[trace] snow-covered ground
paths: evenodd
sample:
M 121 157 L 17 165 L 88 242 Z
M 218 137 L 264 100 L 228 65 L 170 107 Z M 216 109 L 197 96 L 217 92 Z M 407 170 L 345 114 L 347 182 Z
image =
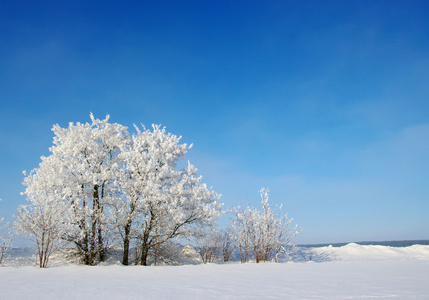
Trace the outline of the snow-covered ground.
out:
M 429 299 L 429 246 L 418 245 L 399 248 L 380 246 L 361 246 L 354 243 L 341 247 L 327 247 L 304 249 L 302 257 L 306 257 L 307 262 L 244 264 L 235 263 L 221 264 L 150 267 L 132 266 L 127 267 L 116 264 L 95 267 L 75 266 L 56 266 L 45 269 L 30 267 L 0 267 L 0 281 L 1 299 L 223 299 L 399 299 Z

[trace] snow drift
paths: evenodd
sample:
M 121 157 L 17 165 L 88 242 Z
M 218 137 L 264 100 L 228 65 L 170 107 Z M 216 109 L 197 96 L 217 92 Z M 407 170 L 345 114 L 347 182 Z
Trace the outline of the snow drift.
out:
M 389 260 L 429 260 L 429 245 L 414 245 L 406 247 L 395 247 L 375 245 L 361 245 L 354 243 L 350 243 L 341 247 L 334 247 L 330 246 L 324 247 L 318 247 L 306 249 L 302 248 L 298 250 L 305 255 L 307 260 L 313 260 L 318 262 L 329 261 L 366 261 Z

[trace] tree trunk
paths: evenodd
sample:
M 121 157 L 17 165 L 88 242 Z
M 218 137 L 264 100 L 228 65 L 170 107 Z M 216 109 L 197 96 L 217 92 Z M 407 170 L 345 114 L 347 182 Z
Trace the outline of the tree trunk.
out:
M 90 263 L 92 265 L 94 263 L 96 254 L 96 232 L 96 221 L 95 216 L 92 216 L 92 223 L 90 239 L 90 251 L 89 249 Z
M 147 266 L 147 259 L 149 251 L 148 245 L 147 244 L 143 244 L 145 245 L 142 245 L 141 258 L 140 264 L 143 266 Z
M 97 203 L 98 199 L 98 186 L 94 185 L 93 189 L 92 208 L 93 210 L 91 218 L 91 224 L 90 245 L 90 260 L 91 260 L 90 264 L 92 264 L 95 262 L 96 254 L 96 243 L 97 227 L 98 211 L 98 207 Z
M 143 236 L 141 248 L 141 259 L 140 264 L 144 266 L 147 266 L 147 259 L 149 251 L 150 246 L 149 245 L 149 235 L 150 231 L 146 230 L 146 231 Z
M 147 264 L 147 258 L 149 251 L 150 247 L 149 238 L 151 232 L 154 226 L 155 220 L 155 215 L 151 208 L 150 213 L 150 218 L 149 223 L 145 229 L 143 234 L 141 250 L 141 259 L 140 264 L 146 266 Z
M 90 265 L 90 260 L 91 262 L 90 255 L 88 245 L 88 239 L 87 234 L 83 239 L 81 246 L 79 243 L 75 243 L 82 254 L 83 252 L 83 261 L 84 265 Z
M 76 242 L 76 239 L 74 242 L 80 253 L 81 254 L 83 254 L 83 261 L 84 265 L 89 265 L 91 264 L 91 260 L 89 248 L 89 235 L 85 222 L 85 217 L 81 217 L 79 221 L 79 226 L 80 230 L 84 232 L 84 234 L 83 238 L 78 238 Z M 82 205 L 83 211 L 85 211 L 86 206 L 86 202 L 83 198 Z M 84 185 L 82 185 L 82 192 L 84 189 Z M 75 212 L 76 214 L 76 210 L 75 208 Z
M 128 265 L 129 263 L 128 258 L 129 260 L 129 254 L 130 238 L 131 224 L 131 220 L 130 222 L 129 220 L 124 229 L 125 236 L 124 237 L 124 243 L 123 256 L 123 260 L 122 264 L 124 265 Z
M 97 221 L 98 247 L 98 251 L 99 261 L 105 261 L 106 257 L 106 253 L 102 234 L 102 225 L 100 220 L 103 212 L 103 208 L 101 204 L 100 205 L 100 200 L 98 196 L 100 195 L 99 189 L 98 185 L 96 185 L 97 189 L 97 196 L 96 200 L 97 208 Z M 104 196 L 104 182 L 101 187 L 101 200 Z

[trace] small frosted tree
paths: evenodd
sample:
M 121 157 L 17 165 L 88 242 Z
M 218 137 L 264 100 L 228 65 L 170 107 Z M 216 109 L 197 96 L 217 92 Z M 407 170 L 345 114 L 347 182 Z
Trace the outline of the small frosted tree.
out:
M 280 215 L 280 211 L 281 207 L 277 209 L 273 209 L 268 205 L 269 193 L 269 189 L 261 189 L 260 192 L 261 197 L 262 211 L 252 208 L 250 205 L 246 208 L 238 207 L 233 210 L 234 214 L 234 218 L 231 227 L 235 241 L 239 249 L 241 262 L 248 262 L 252 257 L 257 262 L 273 260 L 278 261 L 279 259 L 288 255 L 293 244 L 293 240 L 299 233 L 297 226 L 292 226 L 293 219 L 288 219 L 287 215 Z
M 208 228 L 201 229 L 198 233 L 195 238 L 196 242 L 197 250 L 201 257 L 204 264 L 214 262 L 217 258 L 221 256 L 222 248 L 223 237 L 223 233 L 211 227 L 206 227 Z
M 8 233 L 4 234 L 0 231 L 0 264 L 1 264 L 6 254 L 10 249 L 12 245 L 13 241 L 13 235 L 12 228 L 9 223 L 4 223 L 4 218 L 0 218 L 0 230 L 3 230 L 8 231 L 6 232 Z
M 60 249 L 62 242 L 62 237 L 71 229 L 68 218 L 68 209 L 63 202 L 59 202 L 47 195 L 42 197 L 29 194 L 27 199 L 30 203 L 26 205 L 22 205 L 18 208 L 18 212 L 15 216 L 15 231 L 32 241 L 36 247 L 37 251 L 37 263 L 40 268 L 47 268 L 51 254 Z
M 227 228 L 222 234 L 221 239 L 221 246 L 220 244 L 222 257 L 224 262 L 228 262 L 231 258 L 233 255 L 236 248 L 234 244 L 234 239 L 232 235 L 231 228 Z

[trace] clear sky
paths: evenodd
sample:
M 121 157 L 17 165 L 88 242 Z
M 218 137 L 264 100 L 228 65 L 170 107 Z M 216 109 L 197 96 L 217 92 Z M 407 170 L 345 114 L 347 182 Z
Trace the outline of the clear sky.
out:
M 297 242 L 306 243 L 429 238 L 429 1 L 184 1 L 4 1 L 0 2 L 0 199 L 0 215 L 11 221 L 18 205 L 24 204 L 22 171 L 37 168 L 41 155 L 48 155 L 53 138 L 52 125 L 57 123 L 64 127 L 70 122 L 89 122 L 90 111 L 99 119 L 111 114 L 111 121 L 130 126 L 134 124 L 164 124 L 169 132 L 183 136 L 182 142 L 195 143 L 187 157 L 198 169 L 207 184 L 220 194 L 225 207 L 248 204 L 259 206 L 258 190 L 262 187 L 271 188 L 271 203 L 281 205 L 304 231 Z

